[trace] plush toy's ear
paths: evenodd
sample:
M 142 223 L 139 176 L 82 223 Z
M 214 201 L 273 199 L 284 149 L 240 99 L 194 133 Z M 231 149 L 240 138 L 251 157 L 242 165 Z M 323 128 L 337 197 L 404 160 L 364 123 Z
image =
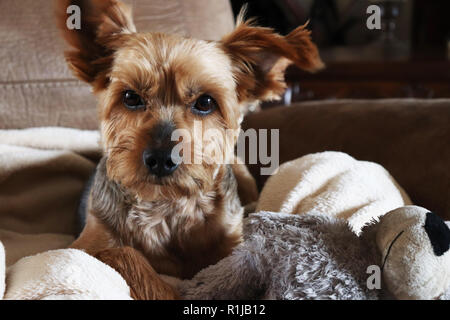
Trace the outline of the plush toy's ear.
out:
M 56 0 L 55 10 L 58 25 L 64 38 L 73 48 L 73 50 L 65 52 L 65 56 L 70 68 L 78 78 L 93 85 L 95 90 L 106 86 L 108 79 L 107 75 L 110 69 L 112 63 L 114 50 L 118 47 L 123 40 L 125 35 L 136 32 L 130 8 L 116 0 Z M 81 23 L 79 28 L 69 28 L 67 21 L 73 8 L 78 8 Z
M 225 51 L 231 58 L 233 62 L 235 76 L 237 83 L 237 88 L 240 101 L 260 101 L 278 99 L 285 89 L 284 72 L 291 63 L 304 70 L 312 72 L 321 69 L 324 65 L 320 58 L 316 45 L 311 41 L 310 32 L 306 28 L 306 24 L 297 28 L 285 36 L 274 33 L 274 29 L 254 26 L 251 20 L 244 21 L 245 9 L 243 9 L 237 18 L 237 25 L 234 31 L 223 38 L 221 43 Z

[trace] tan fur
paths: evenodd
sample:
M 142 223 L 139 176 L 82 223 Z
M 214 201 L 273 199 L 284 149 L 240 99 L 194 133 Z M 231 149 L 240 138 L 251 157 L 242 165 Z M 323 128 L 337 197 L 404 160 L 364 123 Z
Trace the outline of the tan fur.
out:
M 230 166 L 223 166 L 217 175 L 217 179 L 212 188 L 195 196 L 187 197 L 181 197 L 175 201 L 168 201 L 163 198 L 156 200 L 148 201 L 140 199 L 107 176 L 106 157 L 99 162 L 88 205 L 89 213 L 88 222 L 79 239 L 73 244 L 73 248 L 88 249 L 90 254 L 95 254 L 99 251 L 106 248 L 127 245 L 138 249 L 143 252 L 155 270 L 161 273 L 183 278 L 190 278 L 203 267 L 216 262 L 230 253 L 232 248 L 241 241 L 242 223 L 242 215 L 243 211 L 236 193 L 236 184 Z M 98 227 L 97 222 L 102 223 L 102 228 Z M 96 244 L 92 249 L 90 243 Z
M 98 259 L 109 265 L 119 272 L 119 273 L 128 275 L 127 281 L 130 286 L 130 294 L 133 299 L 148 300 L 169 300 L 178 299 L 178 295 L 172 287 L 163 281 L 150 265 L 144 256 L 136 250 L 130 247 L 124 247 L 118 248 L 107 249 L 99 252 L 94 256 Z
M 100 162 L 90 197 L 86 228 L 71 247 L 83 249 L 116 268 L 131 286 L 136 298 L 167 298 L 175 295 L 156 292 L 160 290 L 168 292 L 153 271 L 185 278 L 192 277 L 196 272 L 228 255 L 241 240 L 243 209 L 239 201 L 233 171 L 240 185 L 239 193 L 244 204 L 257 200 L 256 185 L 244 165 L 235 164 L 231 167 L 216 161 L 223 155 L 225 162 L 232 160 L 243 111 L 247 105 L 279 97 L 285 87 L 284 70 L 291 63 L 310 71 L 321 67 L 322 63 L 305 27 L 300 27 L 285 37 L 275 34 L 272 29 L 256 27 L 240 19 L 235 31 L 219 42 L 205 41 L 158 33 L 136 33 L 130 10 L 117 0 L 58 0 L 57 12 L 58 22 L 64 37 L 73 48 L 66 53 L 66 58 L 75 75 L 92 85 L 99 100 L 99 117 L 104 158 Z M 211 162 L 196 164 L 183 163 L 169 176 L 157 178 L 150 174 L 142 159 L 143 152 L 152 142 L 151 130 L 163 121 L 189 132 L 194 141 L 179 141 L 191 147 L 192 158 L 197 145 L 192 142 L 200 140 L 210 128 L 224 135 L 230 128 L 234 134 L 224 142 L 213 136 L 206 140 L 202 150 L 197 150 Z M 199 116 L 191 112 L 190 106 L 201 94 L 208 94 L 217 101 L 218 109 L 207 116 Z M 82 30 L 68 30 L 65 25 L 67 7 L 70 3 L 80 6 L 82 14 Z M 133 90 L 145 101 L 146 109 L 132 111 L 123 106 L 122 97 L 125 90 Z M 145 289 L 133 287 L 141 281 L 148 282 Z M 202 130 L 194 130 L 194 121 L 202 122 Z M 127 245 L 135 249 L 113 250 Z M 212 156 L 204 152 L 208 148 L 215 151 Z M 139 274 L 138 282 L 132 273 Z
M 236 179 L 238 187 L 238 194 L 242 204 L 245 205 L 250 204 L 258 200 L 258 192 L 257 185 L 255 180 L 245 165 L 238 159 L 235 164 L 232 165 L 232 169 Z

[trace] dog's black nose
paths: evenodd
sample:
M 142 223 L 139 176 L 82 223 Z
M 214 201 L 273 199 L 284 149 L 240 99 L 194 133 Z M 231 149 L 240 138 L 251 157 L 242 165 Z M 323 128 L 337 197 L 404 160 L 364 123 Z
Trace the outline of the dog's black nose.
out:
M 163 148 L 165 149 L 148 149 L 143 152 L 143 159 L 144 163 L 147 167 L 151 173 L 158 177 L 162 177 L 167 176 L 173 173 L 177 169 L 178 165 L 172 161 L 171 153 L 172 149 L 168 148 L 169 149 Z
M 427 233 L 434 251 L 437 256 L 441 256 L 442 255 L 449 250 L 450 246 L 450 229 L 446 224 L 438 215 L 431 212 L 427 212 L 426 218 L 424 227 Z

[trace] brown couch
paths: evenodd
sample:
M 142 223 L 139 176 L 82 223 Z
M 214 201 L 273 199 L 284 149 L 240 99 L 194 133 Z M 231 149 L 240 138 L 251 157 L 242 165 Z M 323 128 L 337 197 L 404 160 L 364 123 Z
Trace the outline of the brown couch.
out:
M 302 103 L 287 107 L 280 107 L 247 116 L 243 124 L 243 128 L 268 129 L 280 129 L 280 163 L 311 153 L 329 150 L 346 152 L 358 159 L 373 161 L 381 164 L 392 174 L 405 189 L 414 203 L 434 211 L 446 219 L 450 221 L 450 99 L 427 100 L 411 99 L 389 99 L 387 100 L 347 100 L 321 101 Z M 268 176 L 259 176 L 258 165 L 250 165 L 251 172 L 257 177 L 258 185 L 262 186 Z
M 309 153 L 327 150 L 338 150 L 347 152 L 356 158 L 378 162 L 387 168 L 411 196 L 414 202 L 435 211 L 446 219 L 450 219 L 450 100 L 398 100 L 356 101 L 322 101 L 300 104 L 290 107 L 281 107 L 249 115 L 244 122 L 245 128 L 280 128 L 280 158 L 281 162 Z M 51 0 L 1 0 L 0 5 L 0 115 L 0 129 L 16 129 L 40 126 L 60 126 L 95 130 L 97 123 L 94 99 L 88 87 L 73 78 L 63 59 L 64 46 L 54 25 Z M 133 4 L 138 30 L 174 32 L 206 39 L 217 39 L 233 28 L 233 20 L 230 4 L 225 0 L 128 0 Z M 265 178 L 257 177 L 260 187 Z M 252 173 L 256 173 L 256 166 L 251 166 Z

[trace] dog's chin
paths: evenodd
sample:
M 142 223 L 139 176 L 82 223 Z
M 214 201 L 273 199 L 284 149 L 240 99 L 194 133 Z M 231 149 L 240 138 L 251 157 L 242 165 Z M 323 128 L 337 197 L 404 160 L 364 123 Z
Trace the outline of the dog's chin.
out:
M 180 174 L 163 177 L 150 176 L 146 177 L 139 182 L 128 186 L 123 186 L 127 189 L 138 199 L 144 201 L 150 201 L 165 200 L 176 201 L 183 197 L 191 197 L 199 193 L 203 188 L 203 182 L 193 178 L 186 173 L 184 174 Z
M 182 165 L 171 174 L 166 176 L 160 177 L 153 175 L 145 167 L 139 167 L 136 171 L 124 170 L 109 170 L 116 175 L 109 175 L 110 179 L 117 182 L 127 194 L 137 199 L 144 201 L 152 201 L 165 200 L 176 201 L 183 197 L 192 197 L 211 190 L 215 180 L 214 178 L 215 166 L 208 167 L 201 165 Z
M 149 185 L 162 186 L 167 186 L 171 184 L 171 178 L 169 177 L 159 177 L 151 176 L 146 179 L 147 180 Z

